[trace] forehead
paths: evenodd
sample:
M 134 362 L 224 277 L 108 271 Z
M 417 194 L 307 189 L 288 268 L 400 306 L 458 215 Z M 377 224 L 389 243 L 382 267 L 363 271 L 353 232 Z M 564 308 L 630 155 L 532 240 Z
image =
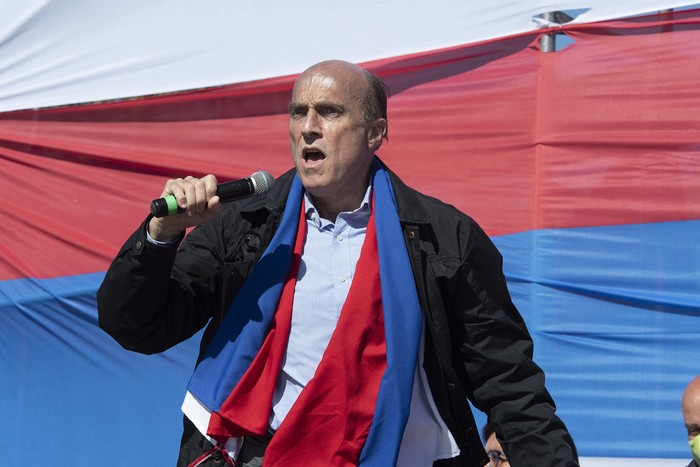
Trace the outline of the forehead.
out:
M 682 400 L 682 408 L 684 413 L 700 419 L 700 388 L 698 388 L 698 391 L 690 391 L 685 394 Z
M 500 444 L 497 439 L 495 433 L 492 433 L 489 437 L 486 442 L 486 444 L 490 449 L 499 448 L 500 448 Z
M 369 86 L 364 76 L 354 69 L 340 68 L 319 67 L 308 70 L 297 79 L 293 90 L 292 101 L 298 104 L 312 104 L 316 102 L 332 102 L 350 106 L 354 103 L 361 104 L 362 98 L 366 95 Z

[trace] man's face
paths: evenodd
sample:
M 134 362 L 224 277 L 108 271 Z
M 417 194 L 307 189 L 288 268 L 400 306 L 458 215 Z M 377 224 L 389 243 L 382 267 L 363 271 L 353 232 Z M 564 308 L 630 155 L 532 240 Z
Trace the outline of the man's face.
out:
M 363 98 L 367 93 L 369 86 L 364 76 L 347 64 L 320 64 L 306 71 L 297 80 L 289 108 L 290 112 L 289 134 L 292 157 L 302 183 L 315 199 L 321 200 L 330 205 L 341 205 L 346 210 L 358 207 L 366 189 L 369 170 L 375 150 L 381 142 L 381 134 L 376 135 L 375 125 L 363 125 L 364 109 Z M 349 202 L 357 206 L 346 206 Z
M 486 465 L 489 467 L 510 467 L 509 461 L 501 459 L 506 459 L 502 448 L 494 433 L 490 435 L 485 444 L 485 449 L 489 455 L 491 461 Z M 495 459 L 490 456 L 494 455 Z
M 695 379 L 689 386 L 685 392 L 682 399 L 682 412 L 688 434 L 688 439 L 689 441 L 700 435 L 700 379 Z

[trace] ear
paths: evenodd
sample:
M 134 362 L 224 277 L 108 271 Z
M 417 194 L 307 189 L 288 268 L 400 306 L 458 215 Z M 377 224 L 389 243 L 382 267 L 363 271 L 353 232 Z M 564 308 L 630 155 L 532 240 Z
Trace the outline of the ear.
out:
M 387 123 L 386 119 L 382 118 L 376 118 L 368 127 L 367 135 L 368 141 L 368 147 L 371 149 L 376 151 L 381 145 L 383 140 L 386 136 L 387 130 Z

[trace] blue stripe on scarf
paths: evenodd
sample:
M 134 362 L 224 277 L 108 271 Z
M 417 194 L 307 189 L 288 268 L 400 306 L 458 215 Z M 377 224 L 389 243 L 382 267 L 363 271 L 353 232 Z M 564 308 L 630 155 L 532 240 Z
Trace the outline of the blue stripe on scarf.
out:
M 295 174 L 280 225 L 267 248 L 234 300 L 229 310 L 208 347 L 203 358 L 197 366 L 188 384 L 187 390 L 211 411 L 218 411 L 256 356 L 271 325 L 290 266 L 294 243 L 297 231 L 303 193 L 301 182 Z
M 381 382 L 370 432 L 360 457 L 360 467 L 395 465 L 410 409 L 415 369 L 418 359 L 419 342 L 422 331 L 422 317 L 416 289 L 399 219 L 393 191 L 387 172 L 375 161 L 373 168 L 374 201 L 376 210 L 375 221 L 377 236 L 383 311 L 385 324 L 387 355 L 387 369 Z

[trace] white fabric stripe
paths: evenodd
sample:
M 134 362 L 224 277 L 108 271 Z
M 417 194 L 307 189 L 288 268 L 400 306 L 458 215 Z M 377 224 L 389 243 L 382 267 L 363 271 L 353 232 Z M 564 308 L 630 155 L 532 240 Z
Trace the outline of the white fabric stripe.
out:
M 586 10 L 576 21 L 590 22 L 693 4 L 698 2 L 662 0 L 576 0 L 545 2 L 538 0 L 493 0 L 487 3 L 446 0 L 437 4 L 423 0 L 356 0 L 352 2 L 318 1 L 306 7 L 303 3 L 278 0 L 263 2 L 235 2 L 228 0 L 172 0 L 97 2 L 90 0 L 0 0 L 0 111 L 51 106 L 143 95 L 234 83 L 298 73 L 315 62 L 330 58 L 361 62 L 464 44 L 534 30 L 539 26 L 531 17 L 549 11 L 579 9 Z M 338 25 L 339 17 L 348 27 L 334 27 L 331 34 L 311 33 L 298 25 Z
M 458 456 L 460 452 L 459 446 L 440 415 L 435 404 L 424 368 L 425 342 L 425 327 L 422 329 L 419 350 L 419 360 L 416 366 L 409 416 L 402 440 L 396 466 L 431 467 L 435 461 L 442 459 L 448 459 Z
M 213 444 L 218 444 L 215 440 L 207 436 L 207 431 L 211 412 L 193 395 L 187 390 L 182 406 L 182 411 L 202 435 Z M 224 447 L 231 458 L 235 460 L 242 444 L 242 438 L 229 438 Z
M 197 398 L 188 391 L 187 391 L 181 408 L 183 413 L 208 440 L 216 445 L 216 441 L 207 436 L 207 431 L 211 414 L 211 411 L 206 408 Z

